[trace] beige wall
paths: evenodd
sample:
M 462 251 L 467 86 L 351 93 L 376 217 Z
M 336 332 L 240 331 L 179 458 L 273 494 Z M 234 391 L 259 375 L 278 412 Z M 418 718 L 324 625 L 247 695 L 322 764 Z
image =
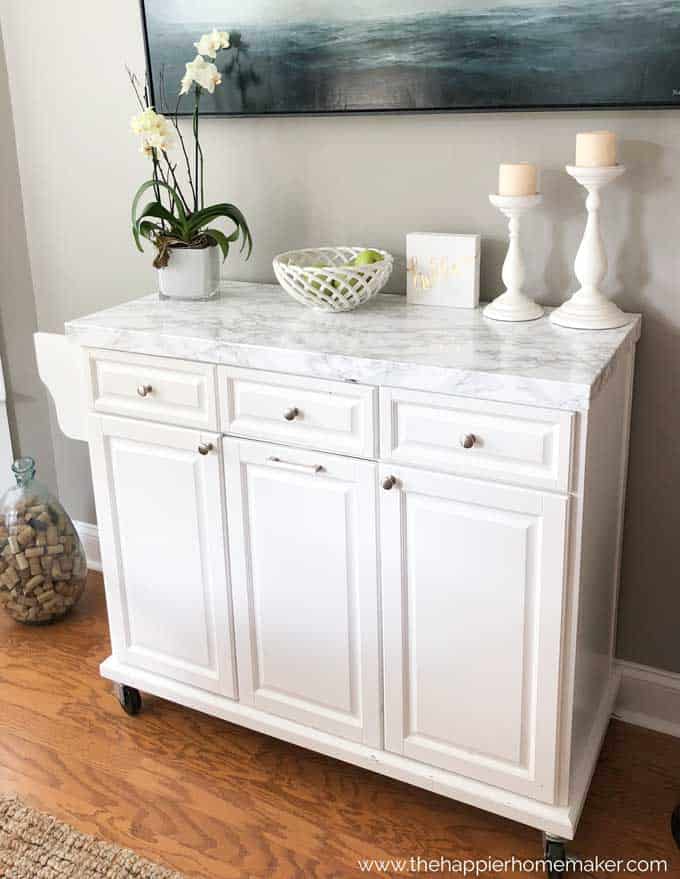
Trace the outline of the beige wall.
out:
M 0 206 L 0 354 L 3 363 L 8 396 L 8 411 L 13 447 L 16 455 L 30 455 L 36 459 L 39 478 L 52 489 L 56 490 L 56 477 L 47 394 L 37 374 L 31 336 L 37 327 L 35 304 L 30 270 L 9 93 L 2 35 L 0 31 L 0 118 L 3 122 L 0 131 L 0 185 L 3 191 Z M 0 492 L 13 482 L 13 475 L 9 471 L 0 473 Z
M 573 286 L 572 265 L 583 223 L 582 194 L 562 169 L 572 156 L 575 131 L 591 127 L 610 127 L 619 133 L 629 173 L 606 194 L 604 212 L 611 261 L 610 286 L 624 306 L 646 315 L 636 392 L 620 632 L 620 653 L 627 658 L 680 671 L 680 592 L 675 574 L 680 527 L 679 468 L 675 434 L 680 428 L 678 411 L 680 300 L 676 284 L 680 271 L 677 212 L 680 189 L 680 113 L 642 112 L 539 113 L 230 120 L 206 120 L 203 127 L 208 164 L 208 196 L 239 203 L 252 225 L 257 247 L 251 263 L 229 262 L 227 275 L 247 279 L 271 280 L 270 257 L 280 250 L 313 243 L 354 241 L 383 246 L 403 257 L 405 231 L 414 230 L 478 231 L 484 235 L 482 284 L 487 296 L 497 292 L 505 223 L 488 202 L 499 161 L 530 159 L 542 165 L 545 205 L 526 225 L 533 287 L 545 303 L 557 304 Z M 130 198 L 147 169 L 126 126 L 134 107 L 122 65 L 144 69 L 136 0 L 60 0 L 1 0 L 38 320 L 41 329 L 59 330 L 64 320 L 153 290 L 150 256 L 135 253 L 129 235 Z M 85 452 L 78 444 L 61 440 L 56 448 L 60 490 L 75 516 L 91 521 L 94 515 Z M 391 282 L 394 292 L 403 288 L 403 270 Z

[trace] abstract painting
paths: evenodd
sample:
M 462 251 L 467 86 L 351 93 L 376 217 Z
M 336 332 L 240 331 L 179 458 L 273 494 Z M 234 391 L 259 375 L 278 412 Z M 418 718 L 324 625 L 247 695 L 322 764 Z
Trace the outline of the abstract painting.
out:
M 214 27 L 231 31 L 232 49 L 218 58 L 225 86 L 204 97 L 202 112 L 215 115 L 241 115 L 358 112 L 608 107 L 617 106 L 680 106 L 680 2 L 673 0 L 386 0 L 141 0 L 153 98 L 158 109 L 173 110 L 184 64 L 195 56 L 194 41 Z M 179 112 L 191 112 L 191 102 L 186 100 Z

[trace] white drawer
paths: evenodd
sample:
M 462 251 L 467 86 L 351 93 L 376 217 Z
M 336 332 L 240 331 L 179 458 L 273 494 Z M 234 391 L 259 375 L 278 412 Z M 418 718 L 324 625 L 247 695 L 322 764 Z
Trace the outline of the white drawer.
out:
M 377 389 L 350 383 L 314 379 L 233 367 L 218 367 L 221 419 L 223 432 L 245 437 L 273 441 L 370 458 L 375 456 L 375 417 L 377 402 Z
M 195 362 L 101 350 L 89 350 L 86 355 L 88 359 L 90 406 L 94 411 L 211 430 L 218 430 L 215 379 L 215 367 Z
M 380 388 L 381 459 L 392 462 L 564 491 L 569 491 L 573 421 L 574 413 L 528 406 L 504 404 L 459 397 L 388 388 Z

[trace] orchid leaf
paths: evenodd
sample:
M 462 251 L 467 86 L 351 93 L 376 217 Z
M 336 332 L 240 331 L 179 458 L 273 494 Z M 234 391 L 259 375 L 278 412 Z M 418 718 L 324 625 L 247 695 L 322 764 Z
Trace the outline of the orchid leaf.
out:
M 157 236 L 162 235 L 165 231 L 161 225 L 152 222 L 148 220 L 140 220 L 138 223 L 138 233 L 143 237 L 153 242 Z
M 219 246 L 225 260 L 228 256 L 230 245 L 241 238 L 241 253 L 247 248 L 247 259 L 252 253 L 252 237 L 244 215 L 236 206 L 228 203 L 221 203 L 187 214 L 182 204 L 180 196 L 176 189 L 163 181 L 152 179 L 141 185 L 134 197 L 132 208 L 132 232 L 137 248 L 143 251 L 141 238 L 146 238 L 159 246 L 159 240 L 166 241 L 165 247 L 171 246 L 170 242 L 174 240 L 190 246 L 199 242 L 200 237 L 205 236 Z M 148 202 L 140 211 L 139 206 L 142 195 L 152 189 L 157 196 L 162 189 L 170 195 L 170 204 L 168 208 L 158 199 Z M 234 230 L 228 234 L 208 224 L 220 219 L 230 220 L 234 225 Z M 160 224 L 152 220 L 161 220 Z
M 139 223 L 145 217 L 152 217 L 164 220 L 172 227 L 180 229 L 181 225 L 179 220 L 164 206 L 159 202 L 155 201 L 147 204 L 140 213 L 139 217 L 137 221 Z
M 214 219 L 223 216 L 233 220 L 238 225 L 247 225 L 244 217 L 240 210 L 234 205 L 227 203 L 219 203 L 202 209 L 192 213 L 189 219 L 188 224 L 190 229 L 197 229 Z
M 170 233 L 183 240 L 184 236 L 183 228 L 178 219 L 166 208 L 158 202 L 151 202 L 146 205 L 140 214 L 135 227 L 138 232 L 141 233 L 141 225 L 146 219 L 150 217 L 159 219 L 168 224 Z M 167 233 L 168 230 L 161 225 L 160 229 L 162 233 Z M 135 231 L 133 228 L 133 235 Z M 143 237 L 150 237 L 146 235 Z
M 235 240 L 232 233 L 231 237 L 226 235 L 222 231 L 214 228 L 207 228 L 202 230 L 202 234 L 213 240 L 220 248 L 223 257 L 223 261 L 228 258 L 230 240 Z M 238 228 L 234 234 L 238 237 Z
M 217 219 L 223 218 L 231 220 L 236 226 L 235 234 L 229 235 L 229 240 L 236 241 L 240 234 L 242 238 L 241 252 L 248 247 L 247 259 L 252 251 L 252 237 L 244 215 L 236 206 L 228 203 L 220 203 L 192 213 L 188 219 L 187 230 L 193 235 L 210 223 Z
M 174 231 L 183 239 L 187 236 L 187 218 L 179 195 L 175 189 L 162 181 L 153 179 L 147 181 L 140 186 L 135 195 L 132 205 L 132 232 L 138 249 L 142 250 L 140 238 L 139 222 L 145 216 L 152 216 L 165 220 L 170 223 Z M 137 213 L 141 196 L 150 189 L 154 189 L 157 193 L 162 188 L 169 193 L 171 200 L 171 210 L 166 209 L 159 201 L 149 203 L 138 218 Z

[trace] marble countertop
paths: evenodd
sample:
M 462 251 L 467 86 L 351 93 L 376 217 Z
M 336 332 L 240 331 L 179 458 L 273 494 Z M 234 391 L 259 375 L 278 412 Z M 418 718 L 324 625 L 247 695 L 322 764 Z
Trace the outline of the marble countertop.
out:
M 547 317 L 527 323 L 501 323 L 484 318 L 481 311 L 408 305 L 405 297 L 382 294 L 353 312 L 325 315 L 297 304 L 279 286 L 232 282 L 224 284 L 219 296 L 208 302 L 161 301 L 157 295 L 140 298 L 66 323 L 66 333 L 84 346 L 218 363 L 379 385 L 384 385 L 571 410 L 586 410 L 608 373 L 618 352 L 640 338 L 640 316 L 621 329 L 601 331 L 577 331 L 554 326 Z

